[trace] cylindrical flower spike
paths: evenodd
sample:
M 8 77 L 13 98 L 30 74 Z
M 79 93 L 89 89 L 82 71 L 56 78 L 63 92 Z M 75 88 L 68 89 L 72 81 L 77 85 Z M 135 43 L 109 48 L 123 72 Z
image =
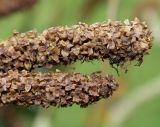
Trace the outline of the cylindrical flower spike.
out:
M 14 104 L 21 105 L 23 106 L 38 105 L 46 107 L 50 106 L 65 107 L 70 106 L 74 104 L 77 104 L 81 106 L 81 107 L 85 107 L 93 103 L 98 101 L 103 98 L 108 98 L 111 94 L 112 96 L 112 92 L 116 90 L 118 86 L 118 83 L 114 80 L 112 76 L 109 75 L 105 76 L 100 75 L 100 73 L 96 73 L 92 74 L 89 76 L 82 75 L 78 73 L 71 73 L 73 74 L 57 72 L 55 73 L 43 73 L 45 74 L 40 73 L 30 72 L 23 70 L 22 72 L 14 71 L 11 70 L 6 73 L 0 73 L 0 105 L 5 106 L 3 105 Z
M 42 34 L 38 34 L 36 31 L 32 31 L 25 33 L 14 33 L 14 35 L 5 41 L 0 44 L 0 70 L 6 71 L 12 69 L 24 70 L 22 69 L 31 70 L 35 68 L 43 66 L 47 64 L 55 65 L 60 64 L 69 64 L 74 61 L 79 60 L 86 61 L 84 60 L 103 59 L 101 60 L 108 59 L 110 64 L 114 64 L 122 66 L 129 61 L 136 60 L 140 63 L 143 59 L 143 56 L 148 53 L 148 51 L 151 47 L 151 42 L 152 38 L 151 33 L 147 26 L 144 22 L 140 22 L 137 18 L 133 21 L 126 20 L 122 23 L 117 21 L 110 21 L 102 23 L 97 23 L 89 25 L 83 23 L 79 23 L 79 25 L 75 25 L 71 27 L 54 27 L 43 31 Z

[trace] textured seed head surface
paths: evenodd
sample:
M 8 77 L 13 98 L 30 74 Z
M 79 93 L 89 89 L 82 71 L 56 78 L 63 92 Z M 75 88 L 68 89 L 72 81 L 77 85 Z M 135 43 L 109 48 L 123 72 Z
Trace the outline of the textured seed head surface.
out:
M 73 74 L 57 72 L 58 73 L 46 73 L 42 74 L 40 73 L 30 72 L 23 70 L 22 72 L 14 71 L 11 70 L 6 73 L 0 73 L 0 105 L 2 106 L 10 104 L 15 104 L 25 106 L 35 105 L 39 105 L 45 107 L 51 106 L 64 107 L 70 106 L 74 104 L 77 104 L 81 106 L 81 107 L 85 107 L 91 104 L 100 100 L 100 99 L 109 97 L 117 88 L 118 86 L 117 82 L 113 79 L 113 77 L 109 75 L 105 76 L 103 76 L 99 73 L 95 73 L 88 76 L 82 75 L 78 73 L 71 73 Z
M 119 66 L 124 66 L 126 62 L 136 60 L 141 63 L 144 55 L 148 53 L 148 49 L 150 49 L 152 45 L 151 43 L 152 39 L 151 33 L 147 26 L 145 22 L 142 22 L 137 19 L 133 20 L 134 21 L 125 20 L 124 23 L 117 21 L 110 21 L 101 23 L 97 23 L 90 25 L 83 23 L 69 27 L 65 26 L 66 27 L 54 27 L 44 30 L 41 34 L 36 32 L 37 31 L 32 31 L 24 33 L 14 33 L 11 37 L 4 41 L 0 45 L 0 70 L 5 72 L 11 69 L 17 69 L 21 71 L 23 69 L 31 71 L 32 69 L 46 65 L 69 64 L 77 60 L 87 61 L 95 59 L 99 59 L 101 60 L 108 59 L 111 65 L 115 64 Z

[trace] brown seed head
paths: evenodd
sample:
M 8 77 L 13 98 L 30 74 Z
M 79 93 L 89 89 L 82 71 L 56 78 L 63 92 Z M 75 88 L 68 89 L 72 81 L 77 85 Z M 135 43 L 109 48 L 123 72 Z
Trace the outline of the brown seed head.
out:
M 98 73 L 94 73 L 89 76 L 82 75 L 78 73 L 71 73 L 73 74 L 57 72 L 55 73 L 46 73 L 42 74 L 40 73 L 28 72 L 24 70 L 22 72 L 14 71 L 11 70 L 6 73 L 0 73 L 0 105 L 5 106 L 3 105 L 14 104 L 25 106 L 36 105 L 40 105 L 45 107 L 52 106 L 64 107 L 74 105 L 72 104 L 77 104 L 81 106 L 81 107 L 85 107 L 93 103 L 98 101 L 103 98 L 107 98 L 112 95 L 113 91 L 117 89 L 118 85 L 116 81 L 114 80 L 112 76 L 103 76 Z
M 5 71 L 12 69 L 16 69 L 21 70 L 25 69 L 30 71 L 35 68 L 43 66 L 47 64 L 56 65 L 61 63 L 64 64 L 69 64 L 77 60 L 87 60 L 85 61 L 96 59 L 109 59 L 110 64 L 114 64 L 119 65 L 123 67 L 126 62 L 136 60 L 140 63 L 143 59 L 143 56 L 148 53 L 148 49 L 150 49 L 152 45 L 151 43 L 152 39 L 151 33 L 147 26 L 145 22 L 141 22 L 137 19 L 132 21 L 126 20 L 122 23 L 117 21 L 111 21 L 89 25 L 82 23 L 80 23 L 71 27 L 55 27 L 44 30 L 41 35 L 35 31 L 32 31 L 24 33 L 16 33 L 11 37 L 7 40 L 2 42 L 0 45 L 0 70 Z

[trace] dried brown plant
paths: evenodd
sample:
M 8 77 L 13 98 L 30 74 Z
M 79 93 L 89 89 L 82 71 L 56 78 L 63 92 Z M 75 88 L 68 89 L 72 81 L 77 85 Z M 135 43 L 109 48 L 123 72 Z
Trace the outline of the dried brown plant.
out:
M 43 66 L 49 64 L 49 65 L 66 64 L 70 64 L 76 60 L 87 61 L 95 59 L 103 60 L 108 59 L 111 64 L 115 64 L 119 66 L 124 66 L 126 62 L 136 60 L 141 63 L 144 55 L 148 53 L 148 51 L 151 47 L 151 42 L 152 38 L 151 33 L 147 26 L 145 22 L 140 22 L 137 18 L 133 21 L 126 20 L 124 23 L 110 21 L 102 23 L 97 23 L 89 25 L 82 23 L 78 24 L 80 25 L 75 25 L 71 27 L 55 27 L 44 30 L 41 35 L 35 31 L 32 31 L 24 33 L 14 33 L 13 36 L 4 41 L 0 45 L 0 70 L 5 72 L 11 69 L 16 69 L 21 70 L 25 69 L 30 71 L 35 68 Z
M 46 74 L 30 72 L 23 70 L 22 72 L 14 71 L 11 70 L 6 73 L 1 73 L 0 76 L 0 105 L 15 104 L 26 106 L 35 105 L 41 105 L 45 107 L 47 107 L 51 105 L 54 106 L 62 107 L 67 106 L 71 106 L 76 103 L 82 107 L 84 107 L 88 106 L 88 105 L 98 101 L 103 98 L 107 98 L 117 89 L 118 85 L 117 83 L 112 76 L 108 75 L 109 76 L 103 76 L 98 73 L 94 73 L 89 76 L 82 75 L 78 73 L 73 73 L 73 74 L 57 72 L 58 73 L 44 73 Z
M 141 63 L 144 55 L 147 54 L 152 45 L 151 43 L 152 39 L 151 33 L 145 22 L 141 22 L 137 18 L 132 21 L 126 20 L 122 23 L 117 21 L 111 21 L 89 25 L 82 23 L 80 23 L 71 27 L 55 27 L 44 30 L 41 34 L 35 31 L 32 31 L 24 33 L 15 33 L 9 38 L 0 44 L 0 105 L 15 104 L 26 106 L 37 105 L 47 107 L 51 105 L 61 107 L 66 106 L 70 106 L 76 103 L 83 107 L 98 101 L 102 98 L 108 98 L 117 88 L 118 84 L 112 76 L 103 76 L 99 73 L 95 73 L 88 76 L 82 75 L 78 73 L 72 73 L 72 74 L 60 72 L 45 73 L 43 74 L 34 72 L 34 69 L 38 67 L 42 67 L 46 65 L 70 64 L 76 60 L 87 61 L 95 59 L 101 60 L 108 59 L 111 65 L 115 64 L 122 67 L 125 66 L 125 63 L 131 61 L 136 60 Z

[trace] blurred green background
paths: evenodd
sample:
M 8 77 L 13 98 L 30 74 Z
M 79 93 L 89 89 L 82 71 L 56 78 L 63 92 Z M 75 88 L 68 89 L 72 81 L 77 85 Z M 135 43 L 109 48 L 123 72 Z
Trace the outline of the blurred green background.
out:
M 78 62 L 73 65 L 67 67 L 57 67 L 64 71 L 75 71 L 87 74 L 96 71 L 101 71 L 105 74 L 109 73 L 114 75 L 120 83 L 120 86 L 118 90 L 112 97 L 107 100 L 103 100 L 86 108 L 80 108 L 75 105 L 73 107 L 63 108 L 58 108 L 52 107 L 45 109 L 38 107 L 31 107 L 27 108 L 19 107 L 10 107 L 6 110 L 0 110 L 0 127 L 14 127 L 14 123 L 16 127 L 89 127 L 156 127 L 160 127 L 160 51 L 160 35 L 159 37 L 160 29 L 160 0 L 38 0 L 36 4 L 32 9 L 15 13 L 4 17 L 0 17 L 0 42 L 10 36 L 14 30 L 21 32 L 24 32 L 32 29 L 36 29 L 40 32 L 43 30 L 52 26 L 66 25 L 70 26 L 76 24 L 80 21 L 90 24 L 92 23 L 104 21 L 110 18 L 114 20 L 122 20 L 128 19 L 133 20 L 135 16 L 147 22 L 154 36 L 153 47 L 150 51 L 149 55 L 145 56 L 143 64 L 139 67 L 136 67 L 134 62 L 128 66 L 129 71 L 126 75 L 121 69 L 119 77 L 115 70 L 111 68 L 107 61 L 103 62 L 99 61 L 95 61 L 88 63 L 82 63 Z M 7 125 L 8 121 L 12 125 Z

